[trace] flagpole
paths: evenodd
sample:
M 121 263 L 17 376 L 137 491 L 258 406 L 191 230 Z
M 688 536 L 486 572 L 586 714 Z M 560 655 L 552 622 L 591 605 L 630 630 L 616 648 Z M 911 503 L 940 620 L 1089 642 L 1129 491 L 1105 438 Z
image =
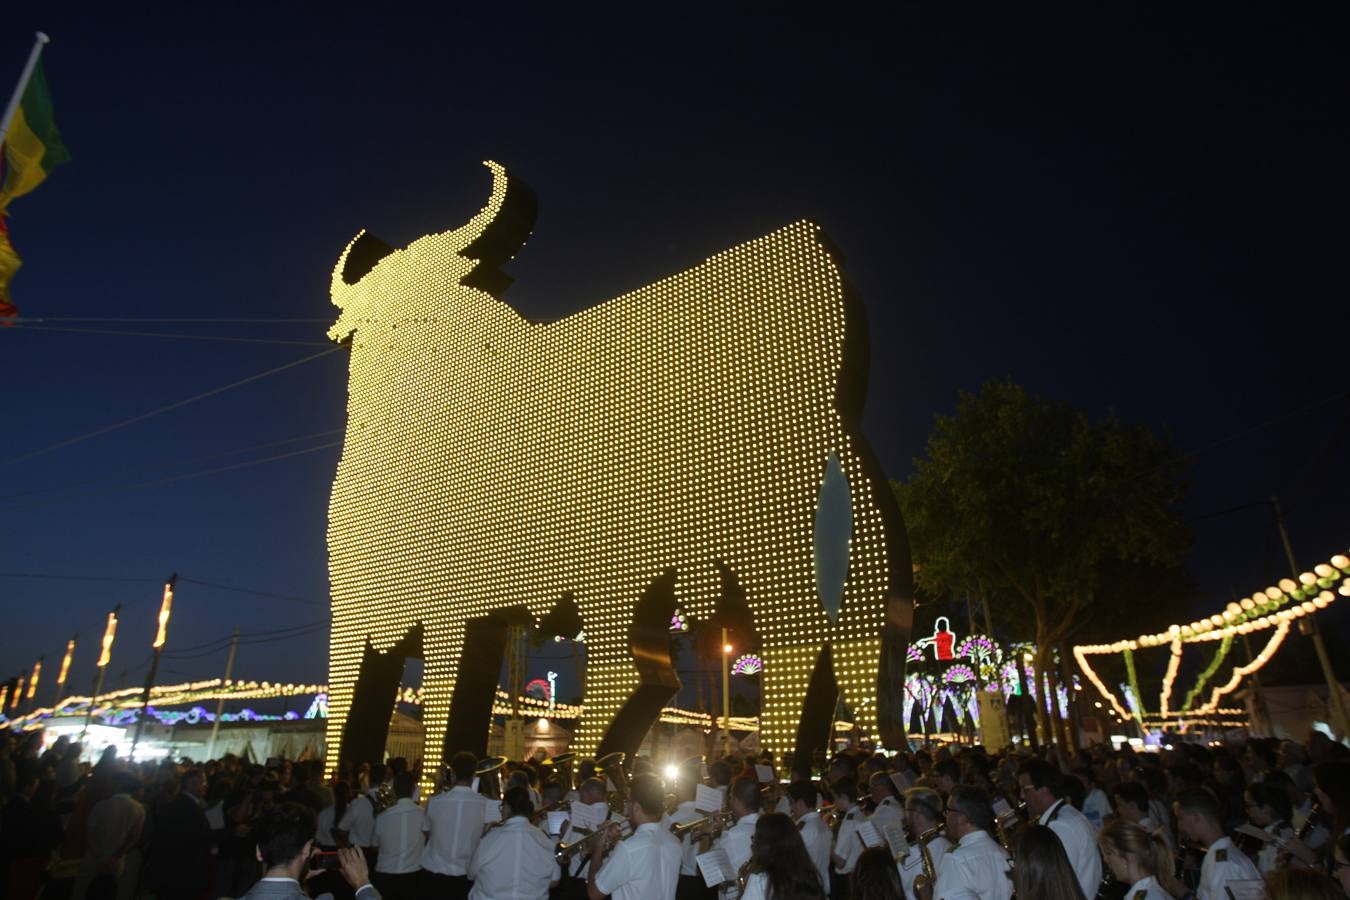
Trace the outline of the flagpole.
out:
M 36 33 L 34 44 L 15 90 L 5 109 L 3 116 L 0 120 L 0 143 L 3 143 L 5 139 L 24 92 L 36 67 L 44 45 L 50 42 L 49 36 L 40 31 Z

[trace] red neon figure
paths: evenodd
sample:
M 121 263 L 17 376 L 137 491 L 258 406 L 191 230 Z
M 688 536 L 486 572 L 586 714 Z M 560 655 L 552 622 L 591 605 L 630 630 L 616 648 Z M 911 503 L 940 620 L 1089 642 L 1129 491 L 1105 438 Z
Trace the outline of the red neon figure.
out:
M 950 630 L 949 620 L 945 617 L 939 617 L 935 624 L 935 631 L 932 637 L 934 645 L 936 660 L 953 660 L 954 654 L 955 633 Z

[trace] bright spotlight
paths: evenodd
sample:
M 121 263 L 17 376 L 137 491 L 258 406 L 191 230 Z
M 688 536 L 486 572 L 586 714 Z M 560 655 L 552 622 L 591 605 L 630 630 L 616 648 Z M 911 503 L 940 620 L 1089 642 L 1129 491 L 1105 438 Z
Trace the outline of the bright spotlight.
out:
M 666 781 L 673 781 L 677 780 L 679 772 L 678 767 L 672 764 L 669 764 L 664 767 L 663 771 Z

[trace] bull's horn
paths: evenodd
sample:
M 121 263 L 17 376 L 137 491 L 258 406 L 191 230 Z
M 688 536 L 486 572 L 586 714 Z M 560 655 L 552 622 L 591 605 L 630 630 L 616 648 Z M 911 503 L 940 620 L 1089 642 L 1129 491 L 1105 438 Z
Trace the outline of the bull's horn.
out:
M 456 242 L 465 247 L 469 246 L 490 227 L 500 211 L 506 198 L 508 183 L 507 170 L 500 164 L 491 160 L 486 160 L 482 162 L 491 171 L 493 181 L 491 194 L 485 206 L 467 223 L 462 228 L 455 230 Z

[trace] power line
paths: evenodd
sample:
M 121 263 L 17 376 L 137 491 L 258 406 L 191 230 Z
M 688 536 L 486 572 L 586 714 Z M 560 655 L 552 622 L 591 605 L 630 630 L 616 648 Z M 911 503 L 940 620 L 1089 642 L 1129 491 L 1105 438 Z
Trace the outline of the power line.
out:
M 26 460 L 50 451 L 66 447 L 127 426 L 256 381 L 320 358 L 343 348 L 339 346 L 333 346 L 322 351 L 262 372 L 244 378 L 193 396 L 111 424 L 57 443 L 8 459 L 10 464 Z
M 179 582 L 188 583 L 215 589 L 276 599 L 282 599 L 312 605 L 327 605 L 325 601 L 318 601 L 314 599 L 282 594 L 254 589 L 243 588 L 205 581 L 180 575 Z
M 182 340 L 260 344 L 309 346 L 326 346 L 330 342 L 267 338 L 256 338 L 222 335 L 201 335 L 165 332 L 137 331 L 118 329 L 84 328 L 20 324 L 15 326 L 16 330 L 37 332 L 82 334 L 115 336 L 166 338 Z
M 0 496 L 0 502 L 20 499 L 31 496 L 64 492 L 78 488 L 114 482 L 123 485 L 125 473 L 148 469 L 152 470 L 234 456 L 254 451 L 342 433 L 343 429 L 332 429 L 290 438 L 267 442 L 246 447 L 149 466 L 127 468 L 116 470 L 119 474 L 74 483 L 63 486 L 40 488 Z
M 54 322 L 87 322 L 181 324 L 320 324 L 332 322 L 331 318 L 218 318 L 166 317 L 78 317 L 44 316 L 42 317 L 21 317 L 14 320 L 17 324 Z

